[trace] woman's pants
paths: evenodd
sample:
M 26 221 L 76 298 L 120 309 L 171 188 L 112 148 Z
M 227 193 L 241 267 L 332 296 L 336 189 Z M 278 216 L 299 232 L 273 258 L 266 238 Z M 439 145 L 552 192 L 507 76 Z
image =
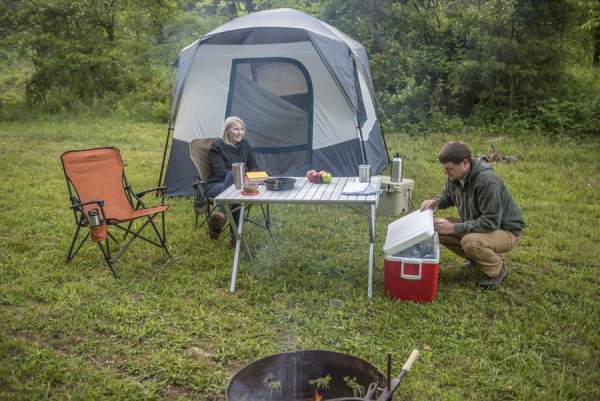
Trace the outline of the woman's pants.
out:
M 209 197 L 214 199 L 216 197 L 227 188 L 233 184 L 233 175 L 230 170 L 226 175 L 224 180 L 221 182 L 212 183 L 207 189 L 207 193 Z M 239 209 L 239 205 L 235 204 L 229 205 L 233 211 L 232 213 L 234 218 L 239 226 L 239 218 L 240 214 Z M 219 204 L 219 208 L 221 212 L 224 212 L 224 208 L 222 204 Z

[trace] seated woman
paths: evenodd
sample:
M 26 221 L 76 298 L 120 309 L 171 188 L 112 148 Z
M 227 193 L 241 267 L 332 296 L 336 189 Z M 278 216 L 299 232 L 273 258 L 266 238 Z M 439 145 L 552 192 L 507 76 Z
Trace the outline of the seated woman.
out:
M 231 116 L 225 120 L 220 138 L 214 141 L 209 150 L 208 156 L 211 172 L 211 174 L 207 181 L 207 191 L 209 196 L 213 198 L 220 194 L 224 190 L 233 184 L 232 163 L 244 162 L 246 166 L 246 171 L 258 170 L 258 166 L 250 145 L 244 138 L 245 134 L 245 124 L 239 117 Z M 209 220 L 209 232 L 212 239 L 218 238 L 226 222 L 226 217 L 222 209 L 212 214 Z M 232 216 L 239 222 L 239 211 L 235 211 Z M 230 240 L 232 240 L 232 234 Z

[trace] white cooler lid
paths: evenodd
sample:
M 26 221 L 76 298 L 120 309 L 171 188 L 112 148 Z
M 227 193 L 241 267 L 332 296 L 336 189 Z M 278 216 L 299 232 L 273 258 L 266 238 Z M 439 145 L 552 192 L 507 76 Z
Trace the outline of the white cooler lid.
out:
M 389 224 L 386 239 L 383 250 L 386 255 L 393 255 L 421 242 L 434 235 L 433 218 L 433 210 L 429 209 L 422 212 L 418 210 L 407 215 Z

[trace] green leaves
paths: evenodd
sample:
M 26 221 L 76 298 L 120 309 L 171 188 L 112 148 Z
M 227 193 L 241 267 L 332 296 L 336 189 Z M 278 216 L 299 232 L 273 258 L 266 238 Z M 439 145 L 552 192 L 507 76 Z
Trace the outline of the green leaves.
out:
M 529 125 L 540 124 L 535 114 L 543 110 L 545 128 L 557 121 L 562 132 L 577 122 L 577 132 L 596 133 L 591 121 L 577 119 L 597 115 L 597 93 L 589 103 L 579 94 L 590 85 L 598 86 L 597 78 L 590 81 L 585 74 L 571 74 L 569 69 L 600 63 L 600 7 L 595 0 L 438 0 L 434 1 L 352 0 L 163 0 L 150 2 L 139 0 L 24 0 L 3 2 L 0 6 L 0 59 L 4 51 L 20 55 L 21 60 L 0 71 L 0 76 L 10 74 L 19 78 L 10 80 L 8 89 L 0 91 L 0 105 L 24 93 L 29 103 L 41 104 L 48 110 L 72 109 L 97 107 L 99 100 L 108 109 L 126 110 L 138 118 L 167 119 L 170 102 L 170 87 L 173 81 L 171 65 L 181 48 L 228 20 L 255 11 L 284 7 L 291 7 L 318 17 L 358 40 L 367 47 L 382 120 L 387 128 L 424 131 L 453 121 L 472 118 L 491 123 L 518 115 Z M 17 73 L 10 70 L 21 64 L 32 66 Z M 565 101 L 561 107 L 552 107 L 552 98 Z M 583 110 L 574 114 L 572 108 Z

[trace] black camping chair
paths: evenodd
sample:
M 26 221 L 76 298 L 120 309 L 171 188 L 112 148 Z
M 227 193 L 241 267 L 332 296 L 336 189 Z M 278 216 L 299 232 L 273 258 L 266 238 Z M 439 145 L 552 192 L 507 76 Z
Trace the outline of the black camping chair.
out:
M 191 141 L 189 146 L 191 159 L 197 169 L 198 175 L 193 178 L 192 187 L 194 191 L 193 206 L 195 214 L 195 220 L 194 227 L 202 227 L 217 210 L 218 206 L 212 197 L 208 196 L 207 187 L 207 181 L 211 171 L 208 155 L 210 147 L 215 139 L 213 138 L 196 138 Z M 259 222 L 252 219 L 249 216 L 252 204 L 246 208 L 244 220 L 264 229 L 271 235 L 270 226 L 270 217 L 269 206 L 260 205 L 263 217 L 263 222 Z M 202 222 L 198 225 L 199 217 L 202 216 Z M 227 224 L 223 228 L 223 230 L 229 225 Z

